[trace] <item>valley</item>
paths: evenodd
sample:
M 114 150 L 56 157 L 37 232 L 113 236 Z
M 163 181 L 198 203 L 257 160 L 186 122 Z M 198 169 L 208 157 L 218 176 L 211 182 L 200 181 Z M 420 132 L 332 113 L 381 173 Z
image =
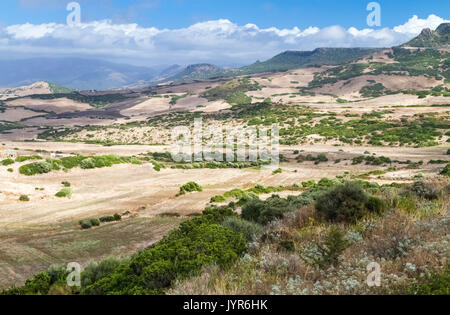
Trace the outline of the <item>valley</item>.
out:
M 323 187 L 333 187 L 356 181 L 391 205 L 392 211 L 402 211 L 402 202 L 417 202 L 417 213 L 401 212 L 408 224 L 425 217 L 425 206 L 430 207 L 430 222 L 445 231 L 449 215 L 447 167 L 450 163 L 450 55 L 447 46 L 428 49 L 430 33 L 424 31 L 410 46 L 387 49 L 319 49 L 313 52 L 286 52 L 267 61 L 231 71 L 205 64 L 185 69 L 165 82 L 149 86 L 131 85 L 120 89 L 100 91 L 71 89 L 44 81 L 21 87 L 0 90 L 0 289 L 22 286 L 29 279 L 51 266 L 76 261 L 84 266 L 111 257 L 127 259 L 137 253 L 142 256 L 183 223 L 202 216 L 202 211 L 209 206 L 225 206 L 231 202 L 237 215 L 243 213 L 248 202 L 271 202 L 275 195 L 295 201 L 297 210 L 313 211 L 312 199 L 303 204 L 302 195 Z M 203 118 L 203 128 L 218 131 L 254 126 L 260 128 L 279 127 L 280 161 L 279 169 L 266 169 L 263 164 L 233 162 L 201 163 L 176 163 L 170 156 L 173 128 L 177 126 L 193 127 L 194 118 Z M 187 284 L 170 279 L 169 284 L 147 288 L 141 283 L 132 289 L 123 284 L 121 293 L 161 293 L 170 288 L 172 294 L 197 293 Z M 441 195 L 426 202 L 418 197 L 412 201 L 395 189 L 406 189 L 418 182 L 439 183 Z M 291 243 L 300 246 L 302 237 L 319 242 L 318 234 L 305 236 L 309 228 L 319 233 L 329 225 L 302 222 L 299 227 L 283 226 Z M 269 294 L 276 282 L 271 277 L 264 288 L 228 289 L 218 286 L 200 293 Z M 442 269 L 448 262 L 448 249 L 433 255 L 433 267 Z M 118 293 L 102 280 L 88 288 L 90 293 Z M 180 187 L 192 181 L 202 188 L 185 194 Z M 204 279 L 198 276 L 204 266 L 199 264 L 194 284 L 202 287 Z M 449 30 L 445 25 L 430 35 L 434 40 Z M 438 242 L 449 236 L 448 231 L 438 235 L 430 235 L 430 240 Z M 388 259 L 393 274 L 400 272 L 393 257 Z M 425 265 L 427 259 L 418 259 L 422 252 L 415 256 L 415 263 Z M 214 280 L 214 272 L 208 269 L 204 274 Z M 311 213 L 311 221 L 321 219 Z

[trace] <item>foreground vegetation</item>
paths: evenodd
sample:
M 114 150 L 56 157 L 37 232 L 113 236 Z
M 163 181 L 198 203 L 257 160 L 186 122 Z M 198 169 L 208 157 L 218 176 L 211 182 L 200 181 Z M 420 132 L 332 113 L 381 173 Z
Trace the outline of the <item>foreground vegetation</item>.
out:
M 411 185 L 403 184 L 382 185 L 361 181 L 350 181 L 343 177 L 332 180 L 323 179 L 317 183 L 312 181 L 303 183 L 306 190 L 301 195 L 284 198 L 275 195 L 263 201 L 257 194 L 278 191 L 284 188 L 257 186 L 241 194 L 233 190 L 226 196 L 233 196 L 235 200 L 226 206 L 208 206 L 201 216 L 184 222 L 161 241 L 128 258 L 110 259 L 88 265 L 82 275 L 82 288 L 68 288 L 64 282 L 68 272 L 62 267 L 55 266 L 27 281 L 24 286 L 7 290 L 3 294 L 132 294 L 364 294 L 398 293 L 403 294 L 448 294 L 450 283 L 448 277 L 448 244 L 450 185 L 444 177 L 430 181 L 421 180 Z M 368 287 L 365 281 L 367 276 L 366 266 L 372 262 L 380 263 L 383 275 L 381 287 Z M 96 226 L 99 220 L 88 224 Z
M 52 171 L 57 171 L 62 170 L 66 171 L 76 167 L 79 167 L 83 169 L 90 169 L 108 167 L 118 164 L 126 163 L 137 164 L 142 164 L 141 161 L 134 157 L 121 157 L 114 155 L 95 156 L 89 157 L 79 155 L 75 156 L 71 156 L 58 159 L 47 159 L 44 161 L 36 162 L 24 165 L 19 168 L 19 173 L 28 176 L 48 173 Z

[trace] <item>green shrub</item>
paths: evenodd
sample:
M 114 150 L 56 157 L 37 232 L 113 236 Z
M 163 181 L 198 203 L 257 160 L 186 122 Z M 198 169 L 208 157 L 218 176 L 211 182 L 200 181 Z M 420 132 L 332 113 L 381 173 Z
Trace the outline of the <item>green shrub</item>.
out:
M 89 263 L 83 271 L 81 275 L 81 281 L 82 287 L 86 287 L 93 284 L 98 281 L 104 278 L 114 271 L 120 264 L 126 261 L 117 259 L 117 258 L 110 257 L 105 259 L 98 263 L 93 262 Z
M 450 177 L 450 164 L 447 164 L 445 168 L 444 168 L 440 174 L 444 176 Z
M 60 190 L 60 191 L 55 194 L 55 196 L 60 198 L 69 197 L 72 195 L 72 190 L 69 188 L 67 187 Z
M 122 218 L 122 216 L 116 213 L 112 216 L 104 216 L 99 219 L 100 222 L 107 222 L 120 221 Z
M 272 172 L 273 175 L 282 173 L 282 169 L 280 168 L 277 169 Z
M 317 251 L 313 254 L 304 253 L 300 253 L 303 260 L 304 260 L 309 264 L 318 267 L 322 269 L 326 269 L 332 266 L 337 266 L 339 263 L 339 258 L 341 255 L 349 245 L 349 242 L 345 239 L 345 235 L 341 229 L 337 227 L 333 227 L 327 234 L 324 239 L 322 243 L 317 245 Z
M 43 158 L 39 156 L 18 156 L 15 160 L 15 161 L 20 163 L 21 162 L 27 161 L 30 160 L 40 160 Z
M 7 171 L 11 173 L 14 171 L 12 168 L 8 168 Z
M 226 198 L 225 197 L 221 195 L 216 195 L 218 196 L 215 196 L 210 199 L 210 203 L 217 203 L 226 202 Z
M 111 222 L 115 221 L 114 216 L 104 216 L 99 218 L 100 222 L 104 222 L 103 223 L 107 222 Z
M 88 229 L 92 228 L 92 224 L 90 220 L 83 220 L 85 221 L 80 221 L 79 223 L 82 229 Z
M 355 222 L 366 214 L 366 202 L 369 200 L 367 195 L 360 185 L 354 182 L 348 182 L 331 189 L 318 198 L 315 205 L 318 212 L 324 215 L 327 220 L 335 222 Z
M 40 162 L 36 162 L 24 165 L 19 168 L 19 173 L 28 176 L 32 176 L 37 174 L 41 174 L 48 173 L 52 170 L 53 166 L 50 163 L 42 161 Z
M 13 159 L 9 158 L 8 159 L 2 160 L 1 163 L 3 166 L 8 166 L 13 164 L 16 162 Z
M 316 184 L 314 180 L 310 180 L 308 181 L 302 182 L 302 187 L 306 188 L 314 186 Z
M 429 200 L 433 200 L 438 199 L 441 193 L 441 188 L 431 182 L 427 182 L 423 180 L 419 180 L 412 184 L 410 189 L 412 193 L 419 197 L 424 198 Z
M 378 214 L 381 214 L 386 211 L 387 207 L 387 206 L 386 202 L 378 198 L 372 196 L 371 198 L 370 196 L 366 203 L 366 207 L 370 212 Z
M 249 241 L 253 240 L 256 235 L 261 231 L 262 227 L 262 226 L 256 223 L 247 221 L 243 219 L 236 216 L 232 216 L 225 219 L 222 223 L 222 225 L 228 228 L 234 232 L 237 233 L 242 233 L 246 239 L 248 241 Z
M 188 183 L 180 187 L 180 191 L 179 194 L 182 195 L 186 193 L 193 192 L 197 191 L 200 192 L 203 190 L 201 186 L 198 184 L 194 182 L 188 182 Z
M 279 219 L 283 217 L 285 213 L 293 211 L 305 205 L 309 204 L 312 201 L 302 196 L 290 196 L 286 199 L 281 198 L 277 195 L 273 195 L 273 196 L 264 201 L 256 198 L 250 200 L 242 207 L 242 211 L 241 215 L 243 219 L 265 225 L 274 220 Z
M 21 195 L 19 199 L 21 201 L 27 202 L 30 201 L 29 197 L 26 195 Z
M 100 221 L 98 219 L 92 218 L 94 219 L 89 219 L 89 221 L 92 227 L 93 226 L 100 226 Z
M 446 154 L 449 155 L 450 155 L 450 149 L 448 149 Z
M 420 279 L 419 284 L 410 286 L 409 293 L 415 295 L 450 295 L 450 263 L 444 269 L 444 271 L 440 274 L 434 271 L 432 271 L 427 275 Z
M 71 186 L 70 182 L 64 181 L 61 183 L 64 187 L 71 187 Z
M 80 163 L 80 167 L 83 169 L 92 169 L 96 167 L 95 164 L 95 160 L 92 158 L 85 158 L 87 159 L 83 159 Z M 103 159 L 102 161 L 104 161 Z
M 242 235 L 233 232 L 227 228 L 213 223 L 216 220 L 224 220 L 223 215 L 231 211 L 226 208 L 207 208 L 202 216 L 183 223 L 178 230 L 173 231 L 164 239 L 150 248 L 132 257 L 129 263 L 122 264 L 107 276 L 82 290 L 82 294 L 162 294 L 172 283 L 176 279 L 182 279 L 198 273 L 204 267 L 212 264 L 216 264 L 223 268 L 230 267 L 246 248 L 246 242 Z

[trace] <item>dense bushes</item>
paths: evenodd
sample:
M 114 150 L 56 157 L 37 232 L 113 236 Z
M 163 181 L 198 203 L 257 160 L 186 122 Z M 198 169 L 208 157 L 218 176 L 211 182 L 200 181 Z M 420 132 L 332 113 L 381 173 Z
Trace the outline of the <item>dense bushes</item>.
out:
M 241 216 L 246 220 L 255 222 L 264 225 L 274 220 L 282 218 L 285 213 L 295 210 L 299 208 L 312 202 L 313 201 L 302 196 L 294 197 L 296 196 L 290 196 L 286 199 L 281 198 L 277 195 L 273 195 L 273 196 L 264 201 L 257 198 L 249 200 L 243 207 Z
M 72 189 L 68 187 L 65 187 L 55 194 L 55 196 L 59 198 L 70 197 L 72 194 Z
M 438 198 L 441 193 L 441 187 L 431 182 L 427 182 L 422 180 L 416 182 L 411 185 L 410 191 L 416 196 L 430 200 L 434 200 Z
M 226 198 L 224 196 L 220 195 L 217 195 L 215 196 L 210 199 L 210 203 L 217 203 L 226 202 Z
M 385 207 L 380 199 L 380 202 L 374 197 L 370 198 L 359 184 L 355 182 L 348 182 L 333 188 L 319 197 L 316 202 L 316 208 L 319 213 L 323 214 L 327 220 L 335 222 L 355 222 L 371 211 L 378 212 L 382 211 Z
M 89 169 L 106 167 L 110 167 L 116 164 L 126 163 L 137 164 L 141 164 L 143 163 L 134 157 L 121 157 L 114 155 L 109 155 L 94 157 L 85 157 L 81 155 L 71 156 L 62 158 L 59 160 L 48 159 L 45 161 L 36 162 L 24 165 L 19 168 L 19 172 L 24 175 L 30 176 L 40 174 L 48 173 L 53 170 L 59 170 L 63 168 L 67 170 L 77 167 L 81 167 L 83 169 Z
M 222 225 L 230 229 L 231 230 L 236 233 L 242 233 L 246 239 L 247 241 L 251 241 L 262 229 L 262 226 L 256 223 L 248 221 L 245 220 L 236 216 L 232 216 L 225 219 L 222 223 Z
M 65 266 L 57 265 L 52 265 L 47 270 L 36 275 L 33 278 L 26 281 L 24 286 L 18 288 L 14 287 L 8 290 L 0 292 L 0 295 L 32 295 L 51 294 L 53 290 L 60 289 L 59 291 L 64 291 L 68 293 L 73 293 L 72 289 L 68 288 L 66 284 L 66 280 L 69 273 Z
M 42 157 L 40 156 L 34 155 L 32 156 L 18 156 L 15 160 L 15 162 L 22 162 L 30 160 L 42 160 Z
M 91 227 L 98 226 L 100 225 L 100 221 L 97 219 L 93 218 L 91 219 L 79 221 L 79 223 L 82 229 L 90 229 Z
M 196 191 L 200 192 L 203 190 L 201 186 L 198 184 L 194 182 L 188 182 L 188 183 L 180 187 L 179 195 L 182 195 L 186 193 L 192 192 L 196 192 Z
M 168 288 L 175 279 L 181 279 L 194 274 L 206 266 L 216 264 L 224 268 L 228 267 L 239 257 L 246 247 L 246 243 L 242 234 L 233 232 L 229 229 L 219 225 L 227 216 L 233 215 L 232 209 L 225 207 L 220 208 L 210 207 L 205 210 L 202 216 L 182 223 L 179 229 L 171 232 L 166 238 L 144 251 L 132 257 L 129 263 L 122 264 L 107 276 L 84 288 L 82 293 L 87 294 L 161 294 Z
M 19 173 L 28 176 L 32 176 L 32 175 L 48 173 L 53 169 L 52 164 L 49 163 L 45 161 L 40 161 L 42 162 L 36 162 L 24 165 L 19 168 Z
M 450 264 L 448 264 L 441 274 L 434 271 L 432 271 L 427 275 L 420 279 L 420 283 L 416 285 L 410 286 L 409 291 L 410 294 L 419 295 L 450 295 Z
M 28 195 L 21 195 L 19 199 L 21 201 L 26 202 L 30 201 L 30 199 Z
M 79 221 L 79 223 L 82 229 L 90 229 L 91 227 L 100 226 L 100 223 L 105 223 L 109 222 L 120 221 L 122 218 L 122 216 L 116 213 L 112 216 L 105 216 L 101 217 L 98 219 L 94 218 L 86 220 L 83 220 Z
M 13 159 L 9 158 L 8 159 L 2 160 L 1 163 L 3 166 L 8 166 L 15 163 L 15 161 Z
M 327 233 L 322 243 L 317 245 L 316 251 L 312 254 L 305 253 L 301 253 L 301 258 L 311 265 L 322 269 L 326 269 L 332 266 L 337 266 L 339 262 L 339 258 L 344 251 L 350 244 L 345 238 L 343 231 L 336 227 L 332 227 Z
M 99 221 L 104 223 L 107 222 L 120 221 L 122 219 L 121 215 L 120 215 L 116 213 L 112 216 L 106 216 L 100 217 Z
M 445 168 L 444 168 L 440 174 L 444 176 L 446 176 L 450 177 L 450 164 L 447 164 Z
M 114 271 L 120 264 L 127 262 L 127 259 L 118 259 L 112 257 L 105 259 L 98 263 L 93 262 L 89 263 L 83 271 L 81 277 L 81 281 L 82 287 L 86 287 L 93 284 L 98 281 L 104 278 Z

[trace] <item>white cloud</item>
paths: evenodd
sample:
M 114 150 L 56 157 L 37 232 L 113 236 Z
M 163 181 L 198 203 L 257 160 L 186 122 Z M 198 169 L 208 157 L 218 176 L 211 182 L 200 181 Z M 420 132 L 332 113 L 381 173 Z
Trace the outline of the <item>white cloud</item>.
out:
M 321 29 L 312 26 L 303 30 L 296 27 L 289 29 L 280 29 L 273 27 L 263 29 L 254 24 L 240 26 L 225 19 L 203 22 L 179 29 L 169 29 L 145 28 L 135 24 L 114 24 L 108 20 L 91 22 L 72 27 L 64 24 L 51 23 L 38 25 L 26 24 L 7 26 L 0 30 L 0 55 L 5 58 L 39 56 L 68 56 L 95 57 L 149 65 L 178 63 L 183 64 L 202 62 L 209 62 L 219 64 L 245 64 L 266 59 L 285 50 L 310 50 L 319 47 L 388 47 L 400 44 L 419 34 L 423 28 L 435 29 L 446 20 L 435 15 L 431 15 L 424 20 L 414 16 L 404 24 L 393 28 L 371 29 L 359 29 L 352 27 L 346 30 L 340 26 L 332 26 Z
M 420 33 L 423 29 L 428 28 L 435 30 L 440 24 L 445 23 L 449 21 L 432 14 L 426 19 L 422 19 L 418 18 L 415 14 L 409 21 L 402 25 L 395 27 L 394 30 L 396 32 L 407 34 L 415 35 Z

